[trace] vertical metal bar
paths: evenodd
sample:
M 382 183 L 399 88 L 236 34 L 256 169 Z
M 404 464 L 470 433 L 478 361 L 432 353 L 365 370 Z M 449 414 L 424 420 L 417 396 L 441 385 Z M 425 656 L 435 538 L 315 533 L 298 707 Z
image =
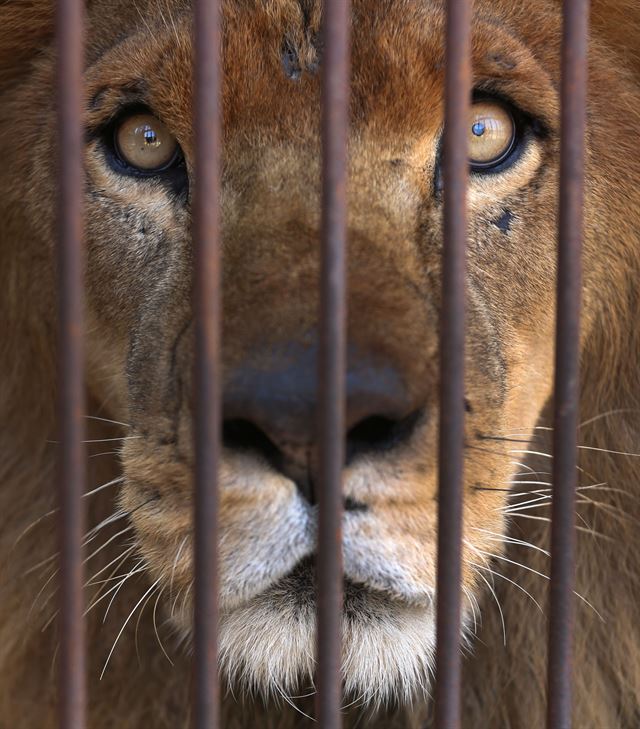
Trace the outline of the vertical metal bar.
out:
M 58 0 L 56 17 L 57 65 L 56 89 L 58 103 L 59 157 L 58 163 L 59 187 L 57 218 L 58 232 L 58 356 L 59 479 L 60 609 L 59 724 L 62 729 L 83 729 L 86 721 L 86 677 L 82 561 L 82 543 L 85 517 L 82 496 L 85 490 L 84 425 L 85 408 L 83 339 L 84 325 L 83 271 L 84 265 L 82 208 L 84 195 L 82 98 L 83 78 L 83 4 L 81 0 Z
M 579 412 L 579 359 L 583 214 L 584 146 L 586 124 L 587 59 L 589 0 L 564 0 L 562 61 L 560 182 L 555 371 L 555 402 L 553 448 L 553 486 L 550 599 L 548 694 L 548 728 L 553 729 L 568 729 L 571 725 L 572 701 L 572 637 L 574 621 L 575 521 L 575 494 L 577 483 L 577 435 Z
M 194 669 L 194 725 L 196 729 L 215 729 L 219 728 L 218 625 L 218 469 L 221 433 L 220 352 L 221 293 L 220 250 L 220 222 L 221 68 L 221 13 L 220 0 L 195 0 L 195 154 L 194 233 L 195 252 L 194 295 L 196 346 L 194 387 L 195 419 L 195 488 L 194 511 L 195 540 Z
M 460 596 L 464 435 L 464 370 L 466 239 L 467 235 L 466 190 L 468 178 L 468 143 L 471 78 L 470 59 L 471 0 L 449 0 L 447 6 L 445 104 L 445 124 L 443 156 L 444 208 L 440 350 L 440 422 L 439 455 L 437 617 L 435 716 L 437 729 L 454 729 L 460 726 L 460 650 L 461 600 Z
M 350 38 L 351 4 L 349 0 L 324 0 L 324 63 L 322 87 L 322 138 L 323 160 L 321 310 L 320 319 L 319 390 L 319 515 L 317 591 L 318 597 L 318 631 L 317 716 L 320 729 L 339 729 L 341 725 L 341 630 L 343 591 L 342 552 L 342 475 L 344 463 L 346 341 L 346 286 L 347 196 L 350 69 Z

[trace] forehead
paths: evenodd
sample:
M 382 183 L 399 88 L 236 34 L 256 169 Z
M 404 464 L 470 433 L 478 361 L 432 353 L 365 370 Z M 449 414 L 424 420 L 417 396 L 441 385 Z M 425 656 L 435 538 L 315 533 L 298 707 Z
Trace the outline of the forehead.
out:
M 223 5 L 224 111 L 225 129 L 248 139 L 262 137 L 304 140 L 318 134 L 323 47 L 320 4 L 314 0 L 224 0 Z M 399 134 L 410 143 L 441 128 L 445 22 L 443 4 L 438 0 L 353 0 L 351 117 L 354 130 Z M 185 147 L 190 147 L 192 100 L 192 9 L 179 0 L 158 0 L 119 7 L 121 0 L 109 0 L 94 7 L 90 34 L 92 66 L 88 75 L 93 90 L 105 88 L 140 93 L 152 109 L 168 120 Z M 555 5 L 543 0 L 524 2 L 475 0 L 472 49 L 475 87 L 507 97 L 527 111 L 552 125 L 556 114 L 558 14 Z

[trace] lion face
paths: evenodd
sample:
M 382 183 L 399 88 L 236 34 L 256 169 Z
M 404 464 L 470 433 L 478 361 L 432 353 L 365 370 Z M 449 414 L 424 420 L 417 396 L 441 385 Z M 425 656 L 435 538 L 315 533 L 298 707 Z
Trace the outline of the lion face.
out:
M 220 477 L 222 657 L 230 676 L 260 689 L 294 686 L 313 674 L 315 611 L 313 577 L 317 517 L 316 380 L 320 246 L 320 76 L 322 68 L 318 7 L 290 0 L 256 4 L 225 2 L 223 224 L 223 340 L 224 446 Z M 439 3 L 386 3 L 358 0 L 354 4 L 349 206 L 347 461 L 344 473 L 344 541 L 345 595 L 343 668 L 346 690 L 377 700 L 396 694 L 406 697 L 427 684 L 433 651 L 437 503 L 438 357 L 442 198 L 440 147 L 443 124 L 443 13 Z M 90 386 L 108 405 L 113 416 L 130 424 L 121 456 L 126 480 L 119 499 L 133 522 L 140 553 L 152 579 L 163 585 L 167 611 L 181 633 L 190 634 L 192 604 L 193 341 L 191 204 L 194 156 L 191 15 L 176 3 L 170 23 L 157 22 L 150 10 L 115 20 L 111 5 L 93 9 L 87 89 L 87 211 Z M 473 32 L 474 101 L 469 126 L 470 167 L 466 376 L 466 435 L 463 578 L 465 630 L 472 630 L 476 596 L 487 587 L 488 562 L 501 548 L 509 484 L 525 470 L 522 454 L 551 392 L 558 136 L 557 45 L 560 21 L 555 4 L 543 2 L 510 13 L 479 0 Z M 588 333 L 608 271 L 593 265 L 586 278 L 584 332 Z M 53 137 L 37 141 L 42 166 L 56 145 Z M 33 201 L 53 192 L 35 175 Z

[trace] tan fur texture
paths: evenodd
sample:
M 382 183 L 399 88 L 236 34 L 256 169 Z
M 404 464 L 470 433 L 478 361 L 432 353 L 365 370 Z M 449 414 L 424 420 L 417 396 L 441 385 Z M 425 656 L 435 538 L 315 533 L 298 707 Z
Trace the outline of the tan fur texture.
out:
M 88 471 L 87 574 L 90 729 L 180 729 L 188 727 L 190 689 L 193 348 L 191 211 L 193 171 L 191 6 L 181 0 L 93 0 L 87 3 L 86 160 Z M 429 724 L 434 621 L 437 472 L 438 321 L 442 202 L 438 168 L 443 109 L 443 6 L 439 0 L 353 0 L 353 60 L 349 200 L 349 368 L 355 372 L 362 359 L 401 374 L 401 393 L 386 393 L 422 416 L 400 446 L 352 459 L 345 470 L 345 498 L 362 506 L 344 513 L 346 590 L 343 662 L 346 726 L 421 728 Z M 467 728 L 532 729 L 545 723 L 549 487 L 559 126 L 560 4 L 555 0 L 475 0 L 473 61 L 475 89 L 511 102 L 528 119 L 517 160 L 500 171 L 470 177 L 464 546 L 464 723 Z M 575 655 L 575 725 L 587 729 L 631 729 L 640 723 L 640 654 L 638 528 L 640 241 L 640 10 L 632 0 L 594 0 L 590 49 L 582 347 L 581 445 Z M 56 138 L 51 3 L 47 0 L 10 0 L 0 6 L 0 506 L 0 729 L 49 729 L 56 726 L 55 335 L 54 227 Z M 319 269 L 321 9 L 319 0 L 224 0 L 223 351 L 225 399 L 236 394 L 245 378 L 273 377 L 316 357 Z M 256 453 L 224 449 L 221 471 L 221 664 L 228 691 L 223 704 L 225 728 L 310 726 L 314 641 L 313 558 L 316 511 L 289 479 Z M 109 160 L 107 131 L 122 108 L 143 105 L 164 121 L 183 149 L 185 165 L 178 178 L 140 178 L 120 173 Z M 314 403 L 300 402 L 309 421 L 316 416 Z

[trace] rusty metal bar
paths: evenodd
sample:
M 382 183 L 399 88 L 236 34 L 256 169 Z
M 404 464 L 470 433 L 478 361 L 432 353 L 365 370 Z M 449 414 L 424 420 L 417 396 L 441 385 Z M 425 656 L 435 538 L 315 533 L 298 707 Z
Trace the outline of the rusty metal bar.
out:
M 221 445 L 220 325 L 221 319 L 220 223 L 221 95 L 221 13 L 220 0 L 195 0 L 195 103 L 194 107 L 195 155 L 194 220 L 195 267 L 194 272 L 194 303 L 196 342 L 195 375 L 194 379 L 195 429 L 194 567 L 195 575 L 194 631 L 194 729 L 216 729 L 220 726 L 218 660 L 218 469 Z
M 563 14 L 559 228 L 557 269 L 557 302 L 553 455 L 553 485 L 550 599 L 548 694 L 548 729 L 570 729 L 572 713 L 572 639 L 574 622 L 575 536 L 575 497 L 577 482 L 577 471 L 579 400 L 579 359 L 581 288 L 581 258 L 583 226 L 584 143 L 586 126 L 587 57 L 589 14 L 589 0 L 565 0 Z
M 84 729 L 86 721 L 86 666 L 83 591 L 83 541 L 85 517 L 82 498 L 86 479 L 84 454 L 85 426 L 84 360 L 83 227 L 84 174 L 83 169 L 83 2 L 79 0 L 58 0 L 56 17 L 56 37 L 58 53 L 56 72 L 59 149 L 58 172 L 59 189 L 57 217 L 58 310 L 58 421 L 60 445 L 58 483 L 60 512 L 59 527 L 60 563 L 59 582 L 60 603 L 59 708 L 59 726 L 63 729 Z
M 470 40 L 471 2 L 467 0 L 449 0 L 447 7 L 445 99 L 445 126 L 443 152 L 444 212 L 443 228 L 442 287 L 440 331 L 440 412 L 439 463 L 437 597 L 437 627 L 435 720 L 437 729 L 455 729 L 460 726 L 460 688 L 461 562 L 464 426 L 464 371 L 466 240 L 467 235 L 466 190 L 468 178 L 468 132 L 471 83 Z
M 343 508 L 342 479 L 345 450 L 346 307 L 347 192 L 350 72 L 350 38 L 351 4 L 349 0 L 325 0 L 323 22 L 324 46 L 322 92 L 322 138 L 323 160 L 321 308 L 320 321 L 319 390 L 319 516 L 317 593 L 318 627 L 317 716 L 320 729 L 339 729 L 341 725 L 341 630 L 343 591 L 341 519 Z

